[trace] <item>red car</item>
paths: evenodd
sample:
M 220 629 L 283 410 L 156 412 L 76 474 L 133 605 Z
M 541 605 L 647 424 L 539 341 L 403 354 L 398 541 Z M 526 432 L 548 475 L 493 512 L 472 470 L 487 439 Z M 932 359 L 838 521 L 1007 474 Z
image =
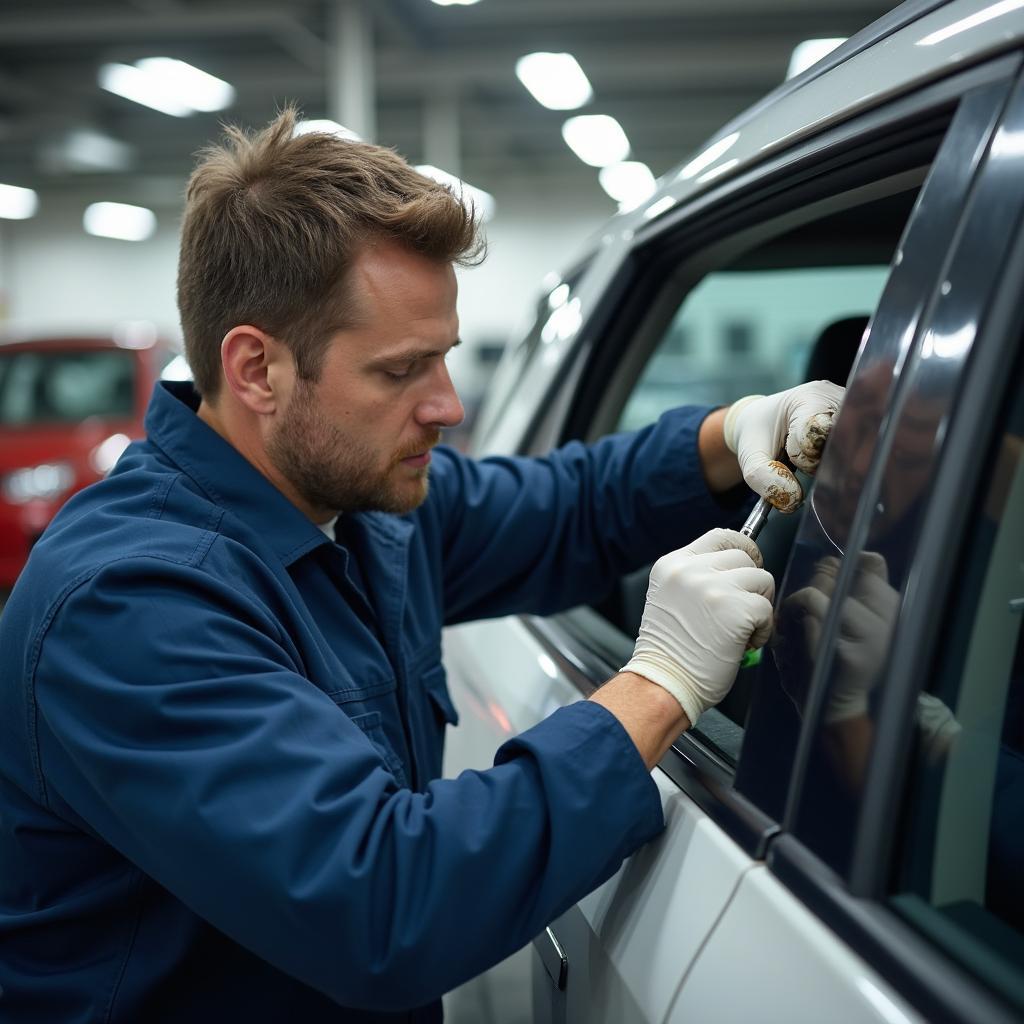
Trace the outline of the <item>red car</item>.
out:
M 155 380 L 171 354 L 168 349 L 147 339 L 119 343 L 110 337 L 33 340 L 0 345 L 0 592 L 11 588 L 25 563 L 29 551 L 62 504 L 74 493 L 108 474 L 130 440 L 142 436 L 144 412 Z

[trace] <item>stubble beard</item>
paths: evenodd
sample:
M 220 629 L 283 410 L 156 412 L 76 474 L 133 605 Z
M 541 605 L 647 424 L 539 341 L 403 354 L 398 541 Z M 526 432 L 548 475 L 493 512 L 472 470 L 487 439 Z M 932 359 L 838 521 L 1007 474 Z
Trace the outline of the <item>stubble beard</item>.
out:
M 414 510 L 426 499 L 429 484 L 427 467 L 416 470 L 398 466 L 402 459 L 432 447 L 440 440 L 438 430 L 412 450 L 394 453 L 382 470 L 379 452 L 364 442 L 354 439 L 324 416 L 318 406 L 312 386 L 300 380 L 280 423 L 267 440 L 267 453 L 271 461 L 306 503 L 317 512 L 331 514 L 370 511 L 404 514 Z

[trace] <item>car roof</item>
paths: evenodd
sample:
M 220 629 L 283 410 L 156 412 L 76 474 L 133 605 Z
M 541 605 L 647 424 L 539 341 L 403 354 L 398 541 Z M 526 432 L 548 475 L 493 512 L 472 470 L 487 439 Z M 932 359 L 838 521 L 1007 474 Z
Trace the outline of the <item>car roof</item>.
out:
M 824 129 L 833 126 L 923 84 L 1019 45 L 1024 37 L 1024 14 L 1017 0 L 909 0 L 846 41 L 824 59 L 781 86 L 724 126 L 695 153 L 659 179 L 657 191 L 636 210 L 619 214 L 587 241 L 588 254 L 620 233 L 631 237 L 637 230 L 722 181 Z

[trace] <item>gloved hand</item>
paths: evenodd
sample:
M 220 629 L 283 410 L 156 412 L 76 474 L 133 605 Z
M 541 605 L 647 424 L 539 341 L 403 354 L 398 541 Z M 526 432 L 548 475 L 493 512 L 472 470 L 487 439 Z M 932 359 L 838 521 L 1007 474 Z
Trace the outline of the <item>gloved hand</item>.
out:
M 733 683 L 745 649 L 764 645 L 772 630 L 773 577 L 761 567 L 761 555 L 753 541 L 734 531 L 716 528 L 689 545 L 661 557 L 652 568 L 644 613 L 632 658 L 622 671 L 634 672 L 663 687 L 678 699 L 692 726 L 701 713 L 724 698 Z
M 795 467 L 811 475 L 816 471 L 822 450 L 845 392 L 844 388 L 826 381 L 814 381 L 771 396 L 754 395 L 739 399 L 727 411 L 723 427 L 725 443 L 737 456 L 743 476 L 748 485 L 782 512 L 793 512 L 803 500 L 802 488 L 791 470 L 777 460 L 783 448 Z

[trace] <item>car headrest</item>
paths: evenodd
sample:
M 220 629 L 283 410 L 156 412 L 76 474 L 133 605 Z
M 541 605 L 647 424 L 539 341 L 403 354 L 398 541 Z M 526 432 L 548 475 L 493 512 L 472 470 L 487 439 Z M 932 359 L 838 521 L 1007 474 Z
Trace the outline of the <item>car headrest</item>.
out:
M 845 318 L 831 323 L 822 330 L 813 345 L 806 369 L 805 381 L 827 380 L 841 386 L 845 386 L 854 362 L 860 343 L 869 320 L 867 314 Z

